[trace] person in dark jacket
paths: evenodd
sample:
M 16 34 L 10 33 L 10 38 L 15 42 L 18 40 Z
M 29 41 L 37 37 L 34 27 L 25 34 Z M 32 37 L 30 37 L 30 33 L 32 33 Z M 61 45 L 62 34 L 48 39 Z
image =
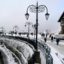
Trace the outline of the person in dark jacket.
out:
M 51 42 L 53 42 L 53 36 L 51 36 Z
M 57 44 L 58 45 L 59 45 L 59 41 L 61 41 L 57 38 L 56 40 Z
M 46 36 L 44 39 L 45 43 L 47 40 Z

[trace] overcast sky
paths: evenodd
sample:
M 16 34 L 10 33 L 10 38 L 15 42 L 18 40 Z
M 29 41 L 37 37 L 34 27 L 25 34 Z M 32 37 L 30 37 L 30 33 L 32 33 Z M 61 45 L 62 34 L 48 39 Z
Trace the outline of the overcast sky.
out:
M 60 29 L 60 24 L 58 23 L 58 19 L 59 19 L 64 10 L 64 0 L 4 0 L 0 0 L 0 27 L 3 27 L 7 30 L 5 31 L 9 31 L 13 29 L 13 26 L 18 25 L 19 29 L 18 30 L 22 31 L 26 31 L 27 29 L 28 28 L 24 26 L 27 21 L 25 18 L 25 15 L 27 7 L 32 4 L 35 5 L 36 5 L 37 1 L 38 1 L 38 4 L 41 5 L 46 5 L 49 11 L 50 16 L 48 20 L 48 22 L 45 18 L 45 11 L 41 13 L 39 13 L 39 19 L 38 17 L 39 21 L 38 20 L 39 24 L 39 31 L 42 32 L 47 29 L 52 32 L 58 32 Z M 34 24 L 36 21 L 35 22 L 36 18 L 35 16 L 37 15 L 34 13 L 32 13 L 29 11 L 30 16 L 28 21 L 32 22 Z

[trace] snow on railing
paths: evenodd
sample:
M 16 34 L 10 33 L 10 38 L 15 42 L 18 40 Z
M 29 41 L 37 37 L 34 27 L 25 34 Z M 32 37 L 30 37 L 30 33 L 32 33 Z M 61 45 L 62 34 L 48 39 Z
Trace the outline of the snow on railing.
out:
M 34 52 L 33 51 L 33 50 L 29 45 L 22 41 L 22 42 L 17 40 L 5 38 L 2 38 L 0 39 L 4 41 L 4 45 L 5 43 L 6 45 L 11 47 L 15 49 L 16 49 L 16 50 L 21 56 L 24 60 L 23 62 L 25 62 L 25 64 L 27 64 L 27 62 L 32 56 Z
M 6 58 L 3 60 L 6 60 L 7 64 L 17 64 L 14 60 L 13 56 L 12 55 L 8 49 L 7 49 L 5 45 L 0 45 L 0 50 L 5 54 Z

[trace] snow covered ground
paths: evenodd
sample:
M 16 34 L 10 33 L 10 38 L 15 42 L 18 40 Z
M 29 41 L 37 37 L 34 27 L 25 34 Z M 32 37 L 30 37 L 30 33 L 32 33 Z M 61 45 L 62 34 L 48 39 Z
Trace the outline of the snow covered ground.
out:
M 49 39 L 46 43 L 50 48 L 51 50 L 51 54 L 53 58 L 53 64 L 64 64 L 64 41 L 60 41 L 58 46 L 57 46 L 55 41 L 51 42 Z M 43 42 L 41 43 L 45 42 L 43 41 L 45 40 L 41 39 Z
M 54 47 L 52 47 L 51 45 L 47 44 L 47 41 L 46 43 L 50 48 L 51 49 L 51 53 L 50 54 L 52 55 L 53 58 L 53 64 L 64 64 L 64 55 L 59 52 L 59 51 L 54 48 Z M 41 43 L 43 43 L 44 41 L 40 35 L 38 37 L 39 40 L 41 40 Z M 61 45 L 64 46 L 64 41 L 63 40 L 60 41 L 59 45 Z M 42 53 L 41 53 L 41 59 L 44 59 L 42 58 Z M 52 42 L 50 41 L 50 38 L 48 42 Z M 64 52 L 64 49 L 63 49 L 63 52 Z M 54 42 L 56 44 L 56 42 Z M 31 36 L 32 39 L 32 36 Z M 52 43 L 53 43 L 53 42 Z M 60 49 L 61 50 L 61 49 Z M 41 52 L 41 51 L 40 51 Z M 42 60 L 41 61 L 42 61 Z
M 24 60 L 25 61 L 25 64 L 27 63 L 28 60 L 32 55 L 34 53 L 32 48 L 24 42 L 18 41 L 13 39 L 6 39 L 6 38 L 4 38 L 7 44 L 8 44 L 8 46 L 11 46 L 17 49 L 19 52 L 23 54 Z M 46 43 L 50 48 L 51 49 L 51 53 L 50 54 L 52 55 L 53 58 L 53 64 L 64 64 L 64 55 L 60 53 L 61 52 L 56 49 L 56 48 L 53 47 L 53 46 L 51 46 L 52 44 L 51 45 L 47 43 L 50 42 L 51 43 L 50 39 Z M 45 60 L 45 59 L 43 59 L 43 53 L 41 49 L 39 50 L 40 51 L 41 60 L 42 61 L 41 64 L 43 64 L 43 60 Z M 41 35 L 38 35 L 38 39 L 41 40 L 41 43 L 44 43 L 43 38 L 41 37 Z M 64 41 L 60 41 L 60 45 L 64 46 Z M 30 39 L 34 39 L 35 37 L 34 35 L 32 36 L 32 35 L 30 35 Z M 26 35 L 25 36 L 23 35 L 23 37 L 26 37 Z M 56 42 L 54 42 L 54 44 L 56 44 Z M 12 57 L 10 53 L 10 56 Z M 14 63 L 13 64 L 14 64 L 15 62 L 13 61 Z M 19 50 L 17 48 L 19 48 Z M 44 63 L 45 64 L 45 62 Z M 53 43 L 53 42 L 52 42 Z M 61 49 L 60 49 L 61 50 Z M 64 52 L 64 51 L 63 51 Z M 11 60 L 12 61 L 12 60 Z M 12 64 L 12 63 L 11 64 Z
M 59 52 L 53 48 L 53 47 L 48 44 L 47 44 L 51 49 L 51 54 L 53 58 L 53 64 L 64 64 L 63 57 L 64 59 L 64 57 L 61 53 L 60 55 L 60 52 Z

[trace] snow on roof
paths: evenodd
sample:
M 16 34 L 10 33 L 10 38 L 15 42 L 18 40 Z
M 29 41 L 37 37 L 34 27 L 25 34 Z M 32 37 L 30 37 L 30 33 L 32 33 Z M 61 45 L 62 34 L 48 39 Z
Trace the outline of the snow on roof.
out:
M 61 22 L 61 19 L 64 19 L 64 11 L 58 21 L 59 22 Z

